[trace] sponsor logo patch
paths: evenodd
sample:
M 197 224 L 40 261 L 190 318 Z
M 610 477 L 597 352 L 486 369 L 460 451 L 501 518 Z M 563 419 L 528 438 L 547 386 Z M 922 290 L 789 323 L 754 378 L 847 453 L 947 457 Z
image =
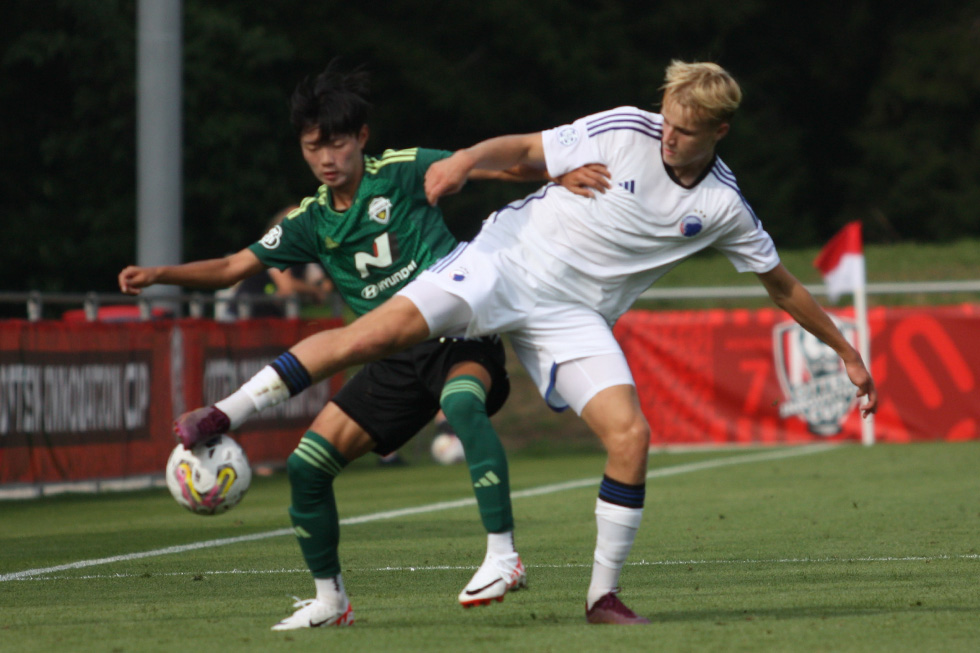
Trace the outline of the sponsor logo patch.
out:
M 278 247 L 281 241 L 282 233 L 282 228 L 280 225 L 276 225 L 269 230 L 261 240 L 260 244 L 267 249 L 274 249 Z
M 417 262 L 413 259 L 409 264 L 399 270 L 376 284 L 371 284 L 364 287 L 361 292 L 362 298 L 370 300 L 376 298 L 383 292 L 402 283 L 411 278 L 414 273 L 418 268 Z

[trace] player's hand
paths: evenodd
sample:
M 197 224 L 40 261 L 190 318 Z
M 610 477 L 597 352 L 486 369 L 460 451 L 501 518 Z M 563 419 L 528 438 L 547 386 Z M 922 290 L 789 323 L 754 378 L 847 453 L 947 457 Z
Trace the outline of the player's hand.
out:
M 604 193 L 611 187 L 610 174 L 606 166 L 602 164 L 594 163 L 580 167 L 556 178 L 555 182 L 564 187 L 574 194 L 585 197 L 591 198 L 595 197 L 595 192 Z
M 437 161 L 430 165 L 425 175 L 424 186 L 427 199 L 434 207 L 442 196 L 453 194 L 462 189 L 473 166 L 473 162 L 465 151 L 458 151 L 448 158 Z
M 856 396 L 859 398 L 865 397 L 866 401 L 860 408 L 862 417 L 866 418 L 870 415 L 876 412 L 878 405 L 878 399 L 875 384 L 869 372 L 862 361 L 859 358 L 857 361 L 845 362 L 845 369 L 851 382 L 858 388 Z
M 148 286 L 154 283 L 153 277 L 149 269 L 130 265 L 123 269 L 118 276 L 118 281 L 120 289 L 124 294 L 135 295 L 140 294 L 140 289 Z

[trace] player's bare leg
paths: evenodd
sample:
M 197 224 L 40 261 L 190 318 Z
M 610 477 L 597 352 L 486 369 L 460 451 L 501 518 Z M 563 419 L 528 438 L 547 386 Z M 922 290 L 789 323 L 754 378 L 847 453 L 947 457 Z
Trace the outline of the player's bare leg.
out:
M 181 415 L 175 422 L 174 429 L 177 439 L 187 447 L 238 427 L 252 414 L 282 402 L 306 388 L 351 366 L 379 359 L 425 340 L 429 335 L 429 328 L 422 315 L 411 301 L 397 295 L 345 327 L 322 331 L 303 340 L 258 373 L 231 395 L 211 406 L 197 409 Z
M 631 549 L 642 518 L 650 431 L 641 411 L 635 389 L 632 385 L 617 385 L 601 391 L 583 408 L 582 417 L 600 438 L 607 451 L 608 458 L 596 505 L 597 538 L 592 575 L 586 603 L 586 616 L 589 623 L 646 624 L 649 620 L 634 613 L 618 599 L 620 572 Z

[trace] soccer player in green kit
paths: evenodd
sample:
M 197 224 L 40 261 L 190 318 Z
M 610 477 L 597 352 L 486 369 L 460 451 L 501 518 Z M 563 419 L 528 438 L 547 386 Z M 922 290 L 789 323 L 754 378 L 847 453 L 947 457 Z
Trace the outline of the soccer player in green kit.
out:
M 338 552 L 339 522 L 332 482 L 349 462 L 371 451 L 386 456 L 416 434 L 442 408 L 464 445 L 481 518 L 488 533 L 487 554 L 480 568 L 458 597 L 462 606 L 485 605 L 526 584 L 526 573 L 515 548 L 506 455 L 488 418 L 503 405 L 509 391 L 503 347 L 497 336 L 473 340 L 432 340 L 362 368 L 322 410 L 287 461 L 293 499 L 289 512 L 304 557 L 314 577 L 316 597 L 296 604 L 296 612 L 273 626 L 274 630 L 353 624 L 354 614 L 342 580 Z M 122 291 L 131 294 L 156 283 L 202 288 L 223 288 L 271 266 L 283 269 L 295 264 L 318 261 L 323 264 L 352 311 L 360 315 L 383 303 L 423 270 L 458 246 L 443 222 L 441 211 L 427 202 L 422 181 L 429 165 L 452 152 L 419 148 L 385 152 L 379 159 L 363 155 L 368 136 L 367 73 L 360 69 L 345 73 L 334 59 L 318 77 L 300 82 L 291 101 L 291 119 L 298 132 L 303 156 L 322 186 L 254 245 L 225 258 L 149 268 L 127 266 L 117 278 Z M 288 396 L 301 392 L 313 381 L 288 351 L 260 372 L 254 387 Z M 174 427 L 185 447 L 193 446 L 204 421 L 217 421 L 221 431 L 238 427 L 226 415 L 240 413 L 233 404 L 221 403 L 199 410 Z M 590 195 L 609 187 L 601 170 L 589 166 L 560 180 L 577 194 Z M 541 181 L 541 172 L 523 169 L 503 172 L 475 170 L 471 178 Z M 247 401 L 247 389 L 229 401 Z

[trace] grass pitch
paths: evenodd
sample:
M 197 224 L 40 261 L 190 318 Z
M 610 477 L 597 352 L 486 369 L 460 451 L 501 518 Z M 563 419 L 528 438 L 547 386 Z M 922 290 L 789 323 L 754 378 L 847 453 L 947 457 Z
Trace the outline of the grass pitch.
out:
M 980 475 L 980 443 L 691 452 L 652 455 L 644 524 L 622 578 L 624 601 L 654 622 L 649 627 L 597 627 L 584 624 L 584 601 L 594 543 L 593 507 L 603 460 L 598 455 L 516 456 L 510 461 L 519 544 L 531 587 L 487 608 L 461 609 L 454 598 L 482 559 L 485 540 L 462 466 L 446 468 L 422 464 L 392 470 L 358 461 L 336 481 L 344 525 L 341 545 L 345 579 L 358 619 L 354 628 L 272 633 L 269 626 L 291 611 L 292 596 L 311 597 L 312 584 L 287 525 L 288 483 L 283 475 L 256 479 L 244 502 L 226 515 L 206 519 L 181 510 L 164 490 L 101 496 L 70 496 L 0 504 L 0 651 L 107 652 L 194 650 L 277 651 L 625 651 L 976 651 L 980 640 Z

